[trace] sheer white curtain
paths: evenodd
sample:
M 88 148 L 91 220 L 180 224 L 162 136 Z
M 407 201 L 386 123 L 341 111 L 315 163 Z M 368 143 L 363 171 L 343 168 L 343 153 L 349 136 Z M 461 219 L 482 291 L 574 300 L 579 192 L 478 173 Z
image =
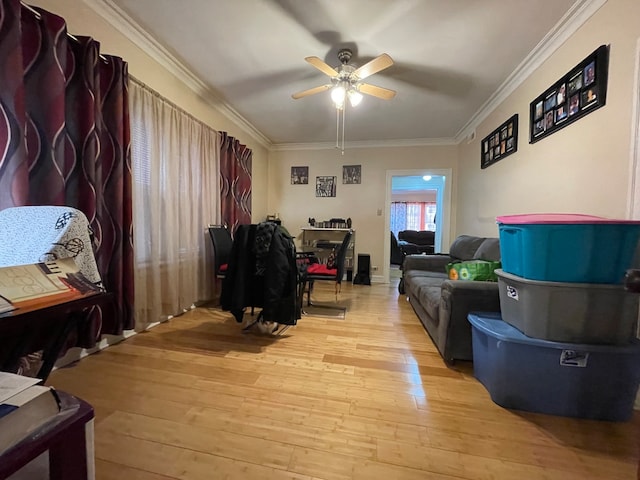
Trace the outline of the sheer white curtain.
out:
M 140 331 L 154 323 L 165 320 L 169 316 L 181 313 L 195 304 L 212 298 L 214 281 L 212 273 L 211 247 L 207 229 L 208 223 L 219 223 L 219 139 L 217 132 L 194 118 L 133 78 L 130 84 L 130 115 L 132 135 L 132 167 L 134 179 L 133 197 L 135 262 L 136 266 L 135 285 L 136 330 Z

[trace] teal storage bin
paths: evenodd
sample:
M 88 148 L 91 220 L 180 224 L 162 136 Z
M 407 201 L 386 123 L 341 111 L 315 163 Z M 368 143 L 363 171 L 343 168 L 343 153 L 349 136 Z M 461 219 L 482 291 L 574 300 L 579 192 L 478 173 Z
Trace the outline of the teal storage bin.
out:
M 556 282 L 618 284 L 622 283 L 626 270 L 631 268 L 640 236 L 640 221 L 614 220 L 585 215 L 567 214 L 531 214 L 498 217 L 502 270 L 527 279 Z
M 596 345 L 554 342 L 528 337 L 514 327 L 503 321 L 499 313 L 472 313 L 467 317 L 472 326 L 472 338 L 474 375 L 485 387 L 495 403 L 506 408 L 563 416 L 612 421 L 628 421 L 632 416 L 634 403 L 640 380 L 640 343 L 632 343 L 625 345 Z

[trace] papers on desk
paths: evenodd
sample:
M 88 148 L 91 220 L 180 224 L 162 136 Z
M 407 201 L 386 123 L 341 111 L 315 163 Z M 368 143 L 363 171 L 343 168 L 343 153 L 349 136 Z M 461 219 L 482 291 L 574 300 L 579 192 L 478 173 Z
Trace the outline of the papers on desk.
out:
M 34 264 L 0 267 L 0 296 L 4 301 L 0 301 L 0 313 L 30 306 L 56 301 L 65 301 L 100 292 L 100 288 L 86 279 L 79 270 L 72 257 Z
M 26 377 L 21 375 L 14 374 L 6 372 L 0 372 L 0 403 L 30 387 L 40 382 L 39 378 Z
M 0 297 L 0 313 L 2 313 L 14 310 L 16 307 L 8 300 L 1 296 Z

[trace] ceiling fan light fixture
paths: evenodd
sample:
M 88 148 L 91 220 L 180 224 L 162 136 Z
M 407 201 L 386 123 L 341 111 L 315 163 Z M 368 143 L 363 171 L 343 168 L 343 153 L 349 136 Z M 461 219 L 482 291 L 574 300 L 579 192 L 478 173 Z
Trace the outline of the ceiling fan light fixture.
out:
M 346 92 L 345 88 L 342 84 L 338 84 L 332 89 L 331 96 L 332 100 L 336 106 L 337 107 L 343 105 L 345 100 Z
M 340 148 L 344 156 L 344 145 L 346 110 L 346 100 L 349 99 L 349 103 L 352 108 L 360 104 L 363 99 L 363 94 L 387 100 L 393 98 L 397 92 L 360 81 L 393 65 L 393 61 L 389 55 L 384 53 L 357 68 L 349 63 L 352 57 L 352 51 L 347 48 L 339 50 L 338 55 L 341 65 L 334 68 L 316 56 L 305 57 L 305 61 L 326 75 L 330 77 L 331 83 L 305 90 L 292 94 L 292 99 L 298 99 L 325 91 L 329 89 L 332 102 L 336 110 L 336 148 Z M 338 144 L 341 137 L 342 145 Z
M 361 102 L 363 98 L 363 95 L 354 88 L 356 87 L 352 87 L 347 93 L 350 103 L 352 107 L 357 107 Z

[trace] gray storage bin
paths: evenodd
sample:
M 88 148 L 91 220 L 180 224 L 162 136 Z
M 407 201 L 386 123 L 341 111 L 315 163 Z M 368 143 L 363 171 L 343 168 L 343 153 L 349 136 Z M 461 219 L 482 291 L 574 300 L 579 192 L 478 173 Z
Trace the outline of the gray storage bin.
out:
M 497 269 L 501 310 L 503 320 L 515 327 L 527 336 L 550 341 L 589 344 L 627 344 L 635 338 L 636 327 L 638 316 L 638 295 L 625 291 L 622 285 L 552 282 L 526 279 Z

